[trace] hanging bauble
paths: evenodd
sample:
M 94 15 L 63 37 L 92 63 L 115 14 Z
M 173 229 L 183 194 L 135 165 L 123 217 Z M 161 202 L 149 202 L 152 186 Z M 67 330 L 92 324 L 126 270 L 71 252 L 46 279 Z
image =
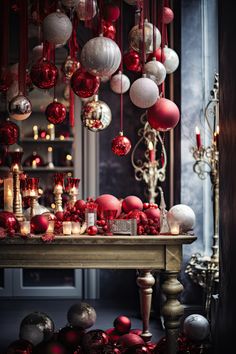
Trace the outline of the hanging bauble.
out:
M 124 348 L 129 348 L 136 345 L 144 345 L 145 343 L 143 339 L 140 336 L 133 333 L 128 333 L 128 334 L 121 335 L 117 342 L 118 346 L 120 345 Z
M 79 0 L 78 7 L 77 5 L 76 11 L 78 18 L 83 21 L 88 21 L 92 19 L 96 14 L 96 1 L 94 0 L 90 0 L 91 2 L 88 7 L 88 2 L 85 0 Z
M 102 19 L 102 24 L 101 22 L 103 36 L 109 38 L 113 40 L 115 40 L 116 34 L 116 29 L 113 24 L 109 22 Z
M 119 70 L 118 74 L 117 74 L 113 76 L 112 77 L 110 81 L 110 86 L 112 91 L 118 94 L 124 93 L 128 91 L 130 86 L 130 82 L 129 78 L 120 71 Z
M 30 100 L 26 97 L 20 93 L 20 94 L 12 98 L 8 105 L 8 110 L 10 118 L 12 118 L 16 120 L 21 121 L 26 119 L 31 115 L 32 111 L 32 106 Z
M 78 327 L 83 329 L 87 329 L 91 327 L 95 324 L 96 320 L 96 312 L 94 308 L 89 304 L 85 302 L 80 302 L 75 304 L 70 307 L 67 313 L 67 319 L 69 324 L 74 327 Z
M 113 323 L 114 327 L 118 333 L 123 334 L 129 333 L 129 332 L 131 328 L 131 323 L 130 319 L 126 316 L 121 315 L 116 318 Z
M 143 30 L 138 26 L 140 25 L 135 25 L 130 31 L 128 36 L 128 40 L 130 45 L 134 50 L 138 52 L 140 51 L 140 46 L 142 49 L 143 45 Z M 147 54 L 152 52 L 153 50 L 153 24 L 152 24 L 146 19 L 144 22 L 144 49 L 146 53 Z M 161 36 L 160 32 L 156 26 L 154 26 L 155 35 L 155 39 L 156 43 L 155 48 L 156 48 L 160 47 L 161 41 Z
M 65 105 L 59 102 L 57 102 L 57 99 L 53 99 L 55 100 L 52 102 L 46 107 L 45 114 L 48 121 L 53 124 L 59 124 L 63 122 L 66 118 L 66 109 Z
M 126 53 L 124 54 L 123 59 L 125 65 L 128 70 L 135 72 L 140 72 L 142 68 L 139 54 L 135 51 L 131 49 Z
M 0 144 L 7 145 L 11 145 L 17 143 L 19 136 L 19 126 L 9 120 L 5 120 L 7 121 L 0 123 Z
M 111 111 L 109 107 L 105 102 L 98 100 L 98 96 L 96 94 L 94 98 L 92 101 L 91 101 L 83 105 L 81 114 L 81 118 L 84 126 L 88 128 L 90 130 L 94 132 L 100 131 L 103 130 L 109 126 L 111 122 L 112 118 L 112 116 Z
M 120 15 L 120 11 L 119 7 L 113 4 L 108 4 L 104 6 L 103 16 L 106 21 L 113 22 L 117 21 Z
M 183 325 L 183 331 L 187 338 L 194 341 L 199 342 L 206 340 L 210 333 L 210 325 L 208 320 L 203 316 L 199 314 L 191 314 L 185 318 Z
M 101 83 L 105 83 L 109 81 L 110 80 L 110 76 L 102 76 L 101 78 L 100 76 L 100 81 Z
M 98 204 L 98 213 L 99 217 L 103 217 L 103 211 L 108 210 L 116 210 L 116 217 L 118 217 L 121 213 L 121 203 L 115 196 L 108 194 L 103 194 L 98 197 L 95 202 Z
M 161 48 L 157 48 L 156 50 L 148 55 L 147 61 L 150 61 L 154 58 L 156 58 L 157 61 L 163 63 L 165 59 L 165 57 L 164 50 Z
M 23 340 L 25 340 L 29 342 L 34 346 L 38 345 L 39 344 L 44 341 L 44 336 L 43 331 L 35 325 L 31 324 L 27 324 L 20 327 L 19 338 Z
M 179 58 L 177 54 L 173 49 L 166 47 L 164 47 L 164 51 L 165 59 L 163 63 L 166 69 L 167 74 L 171 74 L 172 73 L 178 68 L 179 64 Z
M 70 326 L 63 327 L 65 328 L 60 329 L 57 338 L 57 340 L 64 345 L 70 350 L 74 350 L 81 344 L 84 333 L 85 333 L 83 329 L 78 328 L 74 328 Z
M 82 342 L 82 346 L 84 349 L 86 353 L 94 353 L 102 351 L 102 348 L 109 343 L 109 337 L 106 333 L 105 331 L 99 329 L 95 329 L 87 332 L 83 337 Z
M 192 208 L 187 205 L 183 204 L 177 204 L 170 208 L 170 209 L 167 214 L 167 219 L 170 218 L 174 218 L 177 223 L 178 223 L 180 227 L 180 231 L 185 232 L 187 232 L 193 229 L 195 225 L 196 217 L 194 212 Z
M 100 82 L 99 78 L 95 76 L 90 74 L 82 69 L 77 69 L 74 73 L 71 78 L 71 87 L 75 94 L 82 98 L 87 98 L 92 96 L 97 93 L 100 83 Z
M 45 17 L 43 21 L 42 26 L 43 37 L 44 41 L 48 41 L 50 43 L 56 44 L 60 44 L 65 45 L 68 40 L 71 36 L 72 32 L 72 24 L 68 16 L 63 13 L 59 10 L 55 12 L 51 13 L 47 16 Z
M 80 63 L 75 59 L 68 56 L 62 65 L 62 71 L 65 76 L 67 80 L 70 80 L 73 74 L 76 70 L 80 68 Z
M 121 133 L 113 139 L 112 142 L 112 151 L 115 155 L 120 156 L 124 156 L 128 154 L 131 148 L 131 143 L 129 139 L 125 136 L 123 136 L 123 132 L 119 132 Z
M 34 234 L 41 234 L 45 233 L 48 227 L 49 223 L 47 217 L 43 215 L 36 215 L 31 218 L 31 232 Z
M 154 59 L 148 62 L 144 65 L 144 71 L 147 77 L 154 81 L 157 85 L 160 85 L 165 80 L 166 76 L 166 70 L 163 64 L 154 58 Z
M 2 73 L 0 73 L 0 92 L 2 93 L 6 93 L 10 86 L 11 86 L 12 82 L 12 77 L 10 71 L 8 70 L 3 71 L 3 69 L 2 68 Z
M 111 76 L 118 68 L 120 64 L 121 60 L 121 53 L 118 45 L 114 41 L 109 38 L 104 37 L 100 35 L 99 37 L 95 37 L 89 40 L 83 47 L 81 53 L 81 62 L 84 68 L 91 74 L 97 76 Z
M 143 77 L 134 81 L 131 87 L 129 92 L 130 98 L 133 104 L 140 108 L 148 108 L 154 105 L 156 102 L 159 95 L 159 91 L 158 87 L 151 79 L 144 77 Z
M 135 209 L 142 210 L 143 208 L 143 204 L 142 200 L 139 197 L 131 195 L 126 197 L 125 197 L 122 202 L 122 209 L 123 209 L 125 213 L 129 213 L 130 211 Z
M 174 14 L 171 8 L 167 7 L 163 7 L 163 13 L 162 17 L 163 21 L 164 24 L 168 24 L 172 22 L 174 18 Z
M 17 340 L 13 342 L 7 347 L 6 354 L 16 354 L 20 353 L 25 354 L 31 354 L 33 349 L 33 348 L 32 344 L 27 341 L 23 340 Z
M 30 74 L 32 82 L 36 87 L 43 89 L 49 89 L 55 86 L 56 84 L 57 79 L 58 75 L 58 70 L 56 66 L 52 63 L 48 61 L 45 59 L 43 59 L 32 66 Z
M 61 0 L 62 5 L 67 8 L 72 8 L 77 7 L 80 1 L 81 0 Z
M 34 326 L 36 327 L 42 332 L 43 336 L 43 340 L 47 341 L 48 340 L 53 336 L 54 330 L 54 323 L 52 319 L 47 314 L 43 312 L 38 312 L 36 311 L 31 313 L 24 318 L 23 319 L 20 324 L 20 333 L 23 333 L 25 326 Z
M 17 232 L 19 229 L 19 223 L 15 216 L 12 212 L 4 211 L 0 211 L 0 227 L 4 228 L 5 230 L 9 231 L 13 230 Z
M 157 130 L 160 131 L 167 131 L 174 128 L 178 123 L 179 122 L 180 114 L 179 110 L 176 104 L 172 101 L 168 99 L 164 98 L 161 98 L 157 100 L 157 101 L 152 107 L 148 109 L 147 114 L 148 121 L 152 128 Z

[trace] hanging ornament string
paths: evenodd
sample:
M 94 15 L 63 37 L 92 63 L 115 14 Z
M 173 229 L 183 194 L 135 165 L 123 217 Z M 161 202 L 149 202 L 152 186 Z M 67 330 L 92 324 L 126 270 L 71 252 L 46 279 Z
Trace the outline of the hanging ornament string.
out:
M 144 74 L 145 57 L 146 57 L 145 52 L 145 34 L 144 17 L 144 0 L 141 0 L 140 3 L 140 17 L 139 28 L 142 34 L 140 36 L 140 40 L 139 44 L 141 56 L 142 68 L 142 74 Z
M 120 125 L 120 132 L 124 133 L 123 132 L 123 75 L 122 77 L 123 73 L 123 0 L 121 0 L 120 3 L 120 16 L 119 27 L 120 25 L 119 32 L 119 42 L 121 54 L 120 70 L 121 74 L 120 87 Z
M 0 20 L 1 24 L 1 34 L 2 32 L 1 39 L 1 49 L 0 68 L 0 80 L 6 81 L 8 62 L 9 42 L 9 0 L 2 0 L 1 3 L 0 12 L 1 10 L 1 16 Z M 5 89 L 8 89 L 7 85 Z
M 154 54 L 157 48 L 156 47 L 156 30 L 155 32 L 156 24 L 156 14 L 157 10 L 156 5 L 156 0 L 152 0 L 152 12 L 153 20 L 152 18 L 153 26 L 153 52 Z M 155 58 L 155 55 L 154 56 Z
M 166 25 L 165 25 L 163 20 L 164 6 L 164 0 L 162 0 L 160 3 L 158 14 L 158 25 L 161 30 L 161 35 L 162 39 L 161 46 L 161 61 L 163 64 L 164 60 L 164 48 L 166 44 Z M 160 97 L 165 97 L 165 81 L 163 81 L 163 82 L 160 86 Z
M 28 60 L 28 1 L 26 0 L 20 0 L 19 5 L 20 3 L 20 12 L 19 10 L 20 18 L 20 31 L 19 52 L 19 64 L 18 68 L 19 86 L 19 92 L 23 94 L 24 96 L 26 93 L 26 68 Z

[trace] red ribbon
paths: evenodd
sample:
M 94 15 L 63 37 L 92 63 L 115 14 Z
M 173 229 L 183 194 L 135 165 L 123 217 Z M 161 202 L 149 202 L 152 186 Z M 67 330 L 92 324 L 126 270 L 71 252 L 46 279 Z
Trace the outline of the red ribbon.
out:
M 19 0 L 20 10 L 19 15 L 20 13 L 20 31 L 19 52 L 19 64 L 18 68 L 19 86 L 19 92 L 21 92 L 24 96 L 26 92 L 26 68 L 28 60 L 28 0 Z
M 0 62 L 1 76 L 4 75 L 8 65 L 9 39 L 9 0 L 2 0 L 0 3 L 0 20 L 1 26 L 0 24 L 1 36 L 1 47 L 0 45 L 1 51 Z

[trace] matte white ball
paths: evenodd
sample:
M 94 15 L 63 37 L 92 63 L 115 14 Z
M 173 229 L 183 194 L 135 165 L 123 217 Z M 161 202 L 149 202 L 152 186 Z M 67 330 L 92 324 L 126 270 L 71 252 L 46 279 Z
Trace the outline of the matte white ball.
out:
M 95 17 L 97 10 L 96 11 L 97 5 L 97 4 L 95 0 L 92 0 L 91 4 L 92 5 L 88 6 L 88 1 L 86 0 L 79 0 L 78 3 L 76 10 L 78 18 L 83 21 L 88 21 Z
M 144 77 L 142 77 L 133 82 L 131 86 L 129 94 L 130 94 L 130 98 L 133 104 L 140 108 L 148 108 L 154 105 L 157 100 L 159 95 L 159 91 L 157 86 L 151 79 Z
M 203 316 L 199 314 L 192 314 L 185 318 L 183 325 L 183 331 L 186 336 L 187 337 L 192 340 L 195 341 L 199 342 L 203 341 L 209 336 L 210 332 L 210 326 L 208 320 Z
M 143 47 L 143 31 L 139 26 L 139 24 L 133 27 L 130 31 L 128 35 L 128 40 L 131 47 L 133 49 L 138 52 L 140 51 L 140 46 Z M 144 47 L 145 51 L 147 54 L 153 52 L 153 24 L 145 20 L 144 25 Z M 155 26 L 154 25 L 155 39 L 155 47 L 159 49 L 161 42 L 161 34 L 157 27 Z
M 89 40 L 83 47 L 81 53 L 81 63 L 84 68 L 92 75 L 101 77 L 104 76 L 110 76 L 119 68 L 121 60 L 121 53 L 119 47 L 116 42 L 108 38 L 101 36 L 95 37 Z
M 72 24 L 68 16 L 58 10 L 58 11 L 52 13 L 45 17 L 42 24 L 43 39 L 46 40 L 51 43 L 56 44 L 65 44 L 68 40 L 70 37 L 72 33 Z
M 68 8 L 73 8 L 77 6 L 78 6 L 78 5 L 80 1 L 81 0 L 61 0 L 62 5 Z
M 194 212 L 192 208 L 191 209 L 188 205 L 182 204 L 177 204 L 170 208 L 170 209 L 167 214 L 167 219 L 169 218 L 173 220 L 173 218 L 176 220 L 180 227 L 180 231 L 185 232 L 186 232 L 193 229 L 195 225 L 196 217 Z
M 171 74 L 172 73 L 178 68 L 179 64 L 179 58 L 177 54 L 173 49 L 166 47 L 164 47 L 164 53 L 165 59 L 164 63 L 163 63 L 166 69 L 167 74 Z
M 124 93 L 128 91 L 130 86 L 130 82 L 129 78 L 120 71 L 119 72 L 119 73 L 115 75 L 111 78 L 110 85 L 112 91 L 118 94 Z
M 166 76 L 166 70 L 163 64 L 160 62 L 156 60 L 152 60 L 148 62 L 147 62 L 144 67 L 144 71 L 147 77 L 154 81 L 157 85 L 160 85 L 165 80 Z

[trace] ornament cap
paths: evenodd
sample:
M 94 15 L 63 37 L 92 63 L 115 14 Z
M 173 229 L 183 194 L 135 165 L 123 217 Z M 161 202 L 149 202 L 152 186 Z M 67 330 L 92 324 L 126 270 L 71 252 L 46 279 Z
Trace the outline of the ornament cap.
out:
M 58 101 L 57 98 L 53 98 L 55 99 L 52 101 L 57 102 Z
M 95 94 L 94 97 L 94 101 L 96 101 L 97 102 L 99 98 L 98 99 L 98 94 Z
M 124 135 L 122 130 L 121 132 L 120 130 L 119 135 L 119 136 L 123 136 Z
M 156 57 L 154 55 L 152 58 L 152 61 L 157 61 Z

